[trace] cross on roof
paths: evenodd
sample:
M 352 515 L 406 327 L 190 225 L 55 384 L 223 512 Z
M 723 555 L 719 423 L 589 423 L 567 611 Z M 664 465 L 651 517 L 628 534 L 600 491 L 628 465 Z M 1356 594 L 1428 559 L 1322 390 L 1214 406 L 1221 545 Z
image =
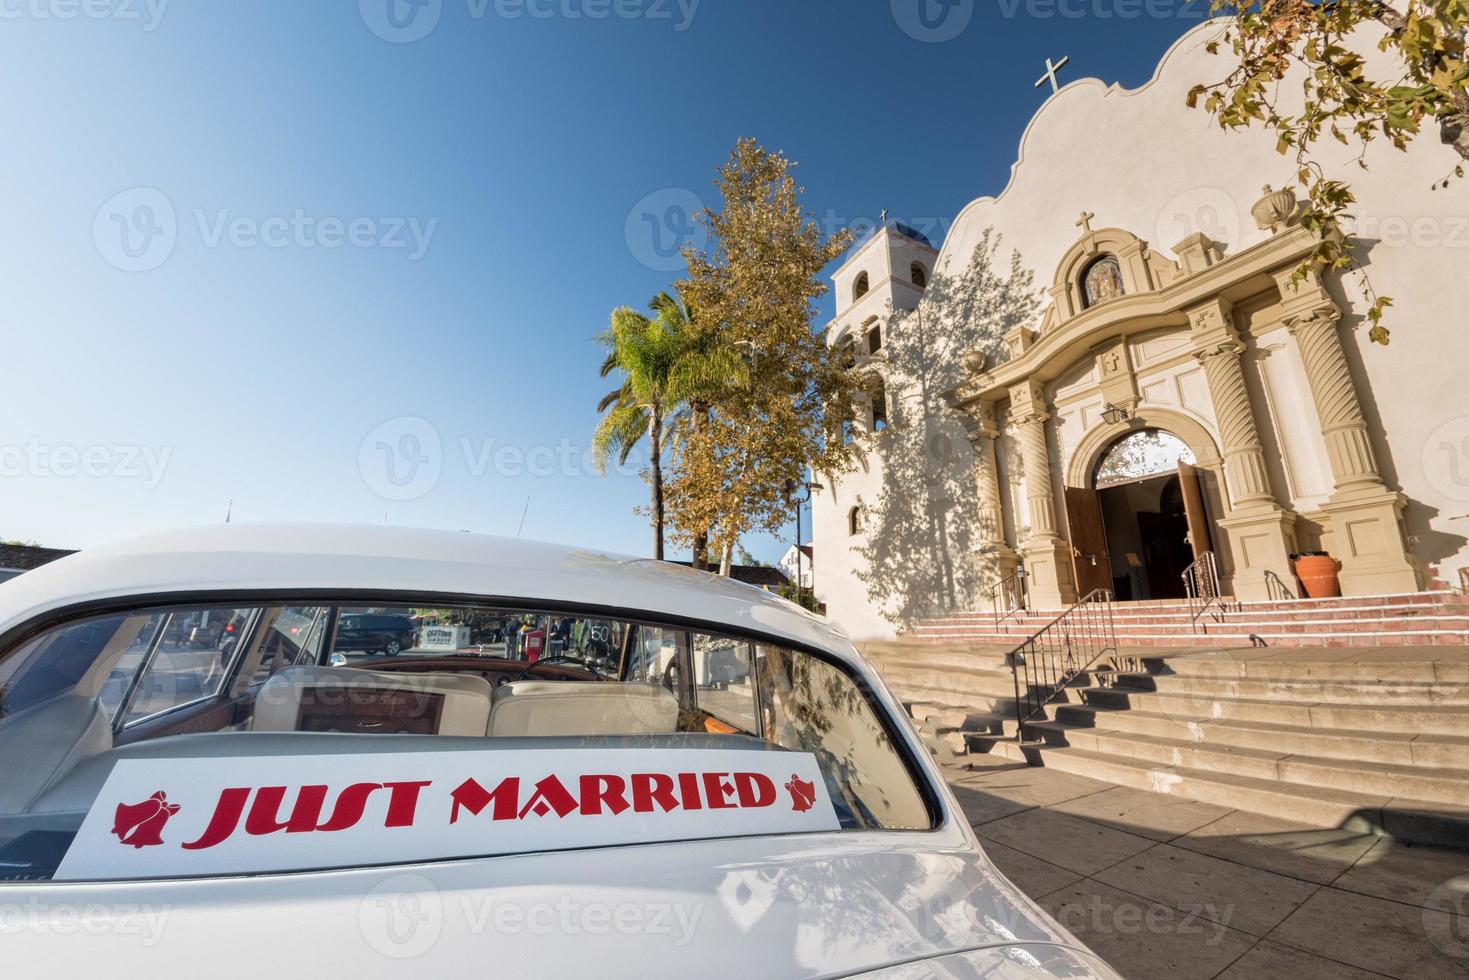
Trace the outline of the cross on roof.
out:
M 1087 211 L 1083 211 L 1079 219 L 1075 224 L 1078 227 L 1083 229 L 1083 234 L 1090 234 L 1092 230 L 1090 222 L 1095 218 L 1095 214 Z
M 1046 58 L 1046 73 L 1033 86 L 1041 89 L 1049 80 L 1053 93 L 1058 92 L 1060 87 L 1057 76 L 1057 72 L 1069 63 L 1069 56 L 1063 56 L 1058 63 L 1053 64 L 1050 58 Z

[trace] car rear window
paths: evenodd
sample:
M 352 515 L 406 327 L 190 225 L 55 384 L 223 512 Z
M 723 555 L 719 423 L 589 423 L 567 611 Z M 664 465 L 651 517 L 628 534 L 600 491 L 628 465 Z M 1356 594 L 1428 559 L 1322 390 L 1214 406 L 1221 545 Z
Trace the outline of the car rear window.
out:
M 390 861 L 406 841 L 410 857 L 472 856 L 477 845 L 458 821 L 489 821 L 498 827 L 490 853 L 546 846 L 537 833 L 553 822 L 566 825 L 550 839 L 554 846 L 595 846 L 630 841 L 827 830 L 914 831 L 932 828 L 932 806 L 894 733 L 898 724 L 856 674 L 837 661 L 756 638 L 607 615 L 457 604 L 417 605 L 221 601 L 207 605 L 144 608 L 63 622 L 0 654 L 0 756 L 19 761 L 0 775 L 0 880 L 149 876 L 308 869 Z M 444 825 L 389 834 L 387 849 L 300 845 L 328 828 L 333 842 L 355 840 L 367 830 L 335 833 L 357 805 L 357 824 L 391 828 L 394 813 Z M 202 844 L 189 853 L 252 780 L 262 784 L 239 799 L 238 833 L 217 851 Z M 373 765 L 417 787 L 411 800 Z M 359 766 L 366 781 L 335 787 Z

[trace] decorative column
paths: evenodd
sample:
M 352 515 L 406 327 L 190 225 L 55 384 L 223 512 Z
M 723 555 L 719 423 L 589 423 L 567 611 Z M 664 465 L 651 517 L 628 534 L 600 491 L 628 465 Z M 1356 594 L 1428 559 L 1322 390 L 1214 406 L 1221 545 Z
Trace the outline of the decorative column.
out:
M 1011 388 L 1011 418 L 1015 425 L 1022 452 L 1023 475 L 1029 512 L 1029 533 L 1020 550 L 1027 568 L 1031 597 L 1037 608 L 1062 608 L 1076 601 L 1071 548 L 1060 536 L 1045 423 L 1052 417 L 1046 410 L 1042 384 L 1028 380 Z
M 1340 578 L 1344 595 L 1385 594 L 1415 591 L 1421 587 L 1420 577 L 1408 555 L 1401 514 L 1407 497 L 1386 487 L 1380 474 L 1365 415 L 1341 339 L 1339 309 L 1316 277 L 1292 284 L 1292 269 L 1275 273 L 1284 308 L 1284 322 L 1295 341 L 1305 369 L 1333 477 L 1334 492 L 1322 507 L 1324 548 L 1343 565 Z
M 1225 301 L 1217 299 L 1188 311 L 1192 329 L 1193 355 L 1203 366 L 1221 437 L 1226 479 L 1231 505 L 1236 510 L 1259 504 L 1273 504 L 1275 499 L 1270 484 L 1263 448 L 1246 383 L 1241 357 L 1245 349 L 1232 322 L 1232 311 Z
M 1287 316 L 1286 325 L 1295 340 L 1305 368 L 1333 473 L 1333 485 L 1339 491 L 1365 488 L 1381 489 L 1383 485 L 1368 430 L 1339 334 L 1340 312 L 1333 302 Z
M 1003 508 L 1000 490 L 996 441 L 998 437 L 993 405 L 980 402 L 960 410 L 960 418 L 966 429 L 973 451 L 973 471 L 978 501 L 979 524 L 976 544 L 972 553 L 981 594 L 986 595 L 997 584 L 1014 574 L 1020 558 L 1005 540 Z
M 1227 552 L 1232 570 L 1229 585 L 1234 595 L 1241 599 L 1266 599 L 1272 597 L 1271 578 L 1280 584 L 1294 581 L 1289 554 L 1294 550 L 1297 515 L 1280 507 L 1276 501 L 1241 358 L 1245 348 L 1234 325 L 1231 306 L 1224 299 L 1216 298 L 1187 310 L 1191 327 L 1194 356 L 1203 367 L 1219 431 L 1230 514 L 1216 522 L 1220 540 L 1214 542 L 1215 552 Z

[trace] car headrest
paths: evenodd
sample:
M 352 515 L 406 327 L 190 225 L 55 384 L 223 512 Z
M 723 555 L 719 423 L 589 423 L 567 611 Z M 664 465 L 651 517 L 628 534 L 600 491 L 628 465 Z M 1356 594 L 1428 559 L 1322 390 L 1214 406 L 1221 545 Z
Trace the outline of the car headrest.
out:
M 527 680 L 503 685 L 494 691 L 489 730 L 491 736 L 575 736 L 673 733 L 677 728 L 679 711 L 678 699 L 665 688 L 643 683 L 545 681 Z
M 483 736 L 487 730 L 491 703 L 491 684 L 480 676 L 440 673 L 405 673 L 372 671 L 339 667 L 296 666 L 284 669 L 270 678 L 257 694 L 251 728 L 260 732 L 329 731 L 372 734 L 423 734 Z

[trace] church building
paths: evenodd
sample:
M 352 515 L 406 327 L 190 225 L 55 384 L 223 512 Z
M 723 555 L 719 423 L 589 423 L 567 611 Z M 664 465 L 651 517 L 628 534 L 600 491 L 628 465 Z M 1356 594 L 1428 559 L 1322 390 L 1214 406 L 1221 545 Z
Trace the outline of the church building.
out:
M 887 221 L 859 244 L 833 276 L 837 311 L 828 336 L 882 376 L 866 413 L 872 448 L 862 468 L 823 482 L 812 504 L 817 591 L 832 617 L 857 639 L 886 637 L 946 611 L 989 608 L 1023 570 L 1031 608 L 1060 610 L 1102 588 L 1119 600 L 1178 599 L 1193 585 L 1247 602 L 1302 594 L 1294 556 L 1321 552 L 1340 564 L 1337 586 L 1345 596 L 1373 596 L 1462 587 L 1469 569 L 1469 184 L 1434 190 L 1458 159 L 1427 132 L 1405 153 L 1374 143 L 1361 171 L 1344 147 L 1322 148 L 1322 160 L 1353 187 L 1357 269 L 1304 281 L 1295 275 L 1316 241 L 1298 221 L 1293 162 L 1262 129 L 1223 131 L 1206 112 L 1185 105 L 1190 86 L 1224 76 L 1227 60 L 1203 50 L 1221 27 L 1204 23 L 1176 42 L 1148 84 L 1132 91 L 1088 79 L 1067 84 L 1041 107 L 1023 135 L 1008 187 L 965 207 L 939 245 L 902 221 Z M 1367 341 L 1368 284 L 1391 299 L 1389 346 Z

